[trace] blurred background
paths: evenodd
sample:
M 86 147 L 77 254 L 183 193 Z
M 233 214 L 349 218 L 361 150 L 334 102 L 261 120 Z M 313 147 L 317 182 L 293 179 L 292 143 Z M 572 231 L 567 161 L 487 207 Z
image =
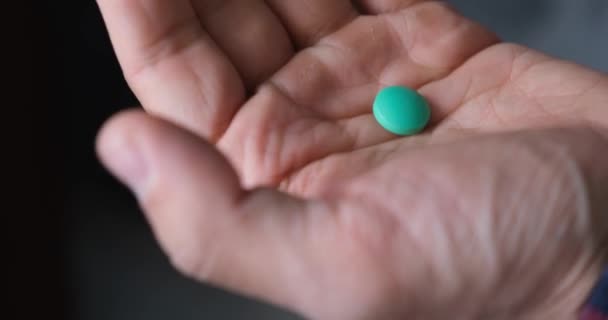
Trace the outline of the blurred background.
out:
M 56 97 L 67 112 L 63 138 L 69 143 L 64 170 L 67 174 L 68 197 L 66 203 L 66 258 L 69 306 L 73 319 L 94 320 L 124 319 L 137 320 L 178 319 L 297 319 L 296 317 L 268 306 L 188 281 L 175 272 L 157 246 L 134 200 L 127 191 L 103 171 L 95 158 L 93 144 L 96 133 L 103 121 L 120 109 L 138 104 L 136 100 L 125 84 L 94 0 L 49 1 L 47 12 L 51 19 L 49 30 L 52 36 L 52 74 L 57 88 Z M 608 68 L 608 0 L 454 0 L 448 1 L 465 14 L 493 29 L 505 40 L 516 42 L 607 72 Z

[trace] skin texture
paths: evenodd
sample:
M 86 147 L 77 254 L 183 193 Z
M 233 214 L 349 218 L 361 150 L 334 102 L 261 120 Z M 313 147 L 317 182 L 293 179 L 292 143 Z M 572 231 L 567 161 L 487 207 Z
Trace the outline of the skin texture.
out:
M 193 278 L 284 307 L 315 319 L 573 319 L 601 269 L 605 255 L 608 165 L 608 78 L 603 74 L 515 45 L 500 43 L 493 34 L 439 2 L 410 0 L 308 1 L 195 0 L 98 0 L 127 80 L 148 113 L 127 111 L 110 120 L 99 135 L 98 151 L 103 163 L 135 192 L 164 250 L 178 270 Z M 375 123 L 371 106 L 377 90 L 390 84 L 417 88 L 433 106 L 432 126 L 420 136 L 402 138 L 392 136 Z

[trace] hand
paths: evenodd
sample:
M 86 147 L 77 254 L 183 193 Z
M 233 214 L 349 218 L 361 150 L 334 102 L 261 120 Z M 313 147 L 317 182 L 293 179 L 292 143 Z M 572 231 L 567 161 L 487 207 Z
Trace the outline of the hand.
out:
M 608 81 L 604 75 L 510 44 L 497 44 L 492 34 L 440 4 L 428 1 L 357 1 L 357 8 L 371 15 L 361 16 L 348 1 L 223 1 L 99 0 L 126 77 L 147 111 L 170 122 L 138 113 L 125 113 L 109 123 L 100 136 L 99 151 L 104 163 L 135 190 L 163 246 L 179 269 L 195 278 L 288 307 L 312 318 L 335 319 L 470 319 L 567 318 L 575 312 L 601 268 L 606 227 L 600 213 L 608 207 L 601 192 L 608 179 L 606 128 L 608 124 Z M 417 88 L 433 104 L 433 125 L 425 135 L 400 139 L 384 132 L 371 117 L 371 102 L 381 86 L 398 84 Z M 187 128 L 199 137 L 177 128 L 173 123 Z M 216 144 L 221 154 L 202 140 Z

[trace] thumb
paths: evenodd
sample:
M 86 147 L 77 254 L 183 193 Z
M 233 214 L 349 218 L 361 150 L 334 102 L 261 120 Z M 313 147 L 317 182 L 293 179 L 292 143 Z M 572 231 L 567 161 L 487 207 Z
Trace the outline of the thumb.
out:
M 301 201 L 273 190 L 246 191 L 242 189 L 234 170 L 216 149 L 192 135 L 168 123 L 139 112 L 130 111 L 117 116 L 102 129 L 98 139 L 98 153 L 103 163 L 133 190 L 142 206 L 162 247 L 169 256 L 174 266 L 187 275 L 200 280 L 280 305 L 297 309 L 297 300 L 302 281 L 307 281 L 311 275 L 304 272 L 304 258 L 311 255 L 306 235 L 302 230 L 306 217 L 314 213 L 318 217 L 325 217 L 326 206 L 322 203 Z

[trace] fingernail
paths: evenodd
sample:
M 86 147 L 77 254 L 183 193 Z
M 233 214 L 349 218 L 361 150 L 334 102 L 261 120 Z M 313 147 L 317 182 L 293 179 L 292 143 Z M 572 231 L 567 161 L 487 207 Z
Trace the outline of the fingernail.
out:
M 141 193 L 143 187 L 146 183 L 147 177 L 147 168 L 139 145 L 129 137 L 114 135 L 107 138 L 102 144 L 100 149 L 103 162 L 114 175 L 129 187 L 136 195 Z

